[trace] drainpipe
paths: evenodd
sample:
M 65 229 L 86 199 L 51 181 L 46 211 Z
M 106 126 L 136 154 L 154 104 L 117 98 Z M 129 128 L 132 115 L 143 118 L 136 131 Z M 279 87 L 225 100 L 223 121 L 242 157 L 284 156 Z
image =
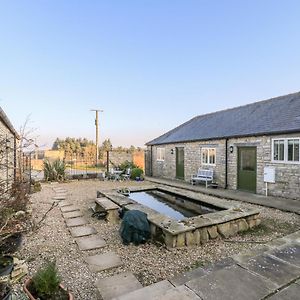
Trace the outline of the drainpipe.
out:
M 228 187 L 228 138 L 226 138 L 225 141 L 225 189 L 229 188 Z
M 153 174 L 153 159 L 152 155 L 153 151 L 153 147 L 151 144 L 150 149 L 150 175 L 152 178 Z

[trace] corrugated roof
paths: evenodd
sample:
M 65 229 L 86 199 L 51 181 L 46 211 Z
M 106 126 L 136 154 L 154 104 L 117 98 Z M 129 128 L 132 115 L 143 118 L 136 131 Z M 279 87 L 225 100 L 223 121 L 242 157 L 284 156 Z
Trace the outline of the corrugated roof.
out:
M 17 132 L 14 128 L 12 124 L 5 113 L 1 107 L 0 108 L 0 118 L 1 120 L 11 132 L 12 133 L 18 138 L 19 138 L 19 136 Z
M 157 138 L 147 143 L 147 145 L 165 144 L 191 141 L 216 139 L 234 137 L 269 134 L 286 133 L 300 131 L 300 92 L 291 94 L 253 103 L 238 107 L 198 116 L 179 126 Z

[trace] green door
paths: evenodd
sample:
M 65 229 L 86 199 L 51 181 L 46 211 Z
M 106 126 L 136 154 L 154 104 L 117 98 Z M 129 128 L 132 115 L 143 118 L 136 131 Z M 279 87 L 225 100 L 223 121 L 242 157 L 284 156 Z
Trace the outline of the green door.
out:
M 184 179 L 184 148 L 182 147 L 176 147 L 176 178 L 180 179 Z
M 256 193 L 256 169 L 257 162 L 256 151 L 256 147 L 239 147 L 238 150 L 238 189 L 241 190 L 252 192 Z

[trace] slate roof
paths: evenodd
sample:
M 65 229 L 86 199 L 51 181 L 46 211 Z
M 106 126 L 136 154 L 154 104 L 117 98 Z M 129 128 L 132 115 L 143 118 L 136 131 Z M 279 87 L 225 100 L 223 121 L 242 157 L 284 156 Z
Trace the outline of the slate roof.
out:
M 12 124 L 5 113 L 1 107 L 0 108 L 0 118 L 1 122 L 5 124 L 5 125 L 10 131 L 10 132 L 18 138 L 19 138 L 19 136 L 17 132 L 14 128 Z
M 300 132 L 300 92 L 295 93 L 266 100 L 234 108 L 198 116 L 177 127 L 157 138 L 147 143 L 147 145 L 153 145 L 204 140 L 208 140 L 235 137 L 267 135 L 294 132 Z

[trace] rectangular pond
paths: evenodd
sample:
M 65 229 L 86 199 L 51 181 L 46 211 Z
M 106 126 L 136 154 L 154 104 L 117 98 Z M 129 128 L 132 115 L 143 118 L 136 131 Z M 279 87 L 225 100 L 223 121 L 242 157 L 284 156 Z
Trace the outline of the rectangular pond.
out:
M 146 190 L 148 191 L 133 192 L 130 194 L 130 198 L 141 204 L 169 217 L 179 220 L 204 214 L 216 212 L 223 209 L 219 207 L 209 206 L 205 203 L 202 203 L 189 198 L 170 193 L 165 192 L 157 190 Z

